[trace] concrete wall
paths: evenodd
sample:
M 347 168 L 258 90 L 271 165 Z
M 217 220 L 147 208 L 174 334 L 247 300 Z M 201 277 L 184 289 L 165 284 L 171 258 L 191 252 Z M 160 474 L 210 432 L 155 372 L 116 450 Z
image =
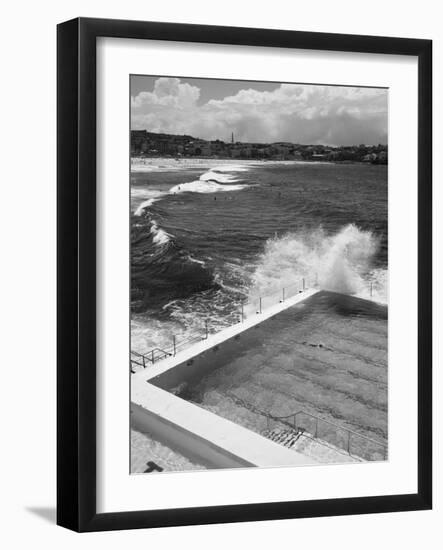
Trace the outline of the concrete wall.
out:
M 184 400 L 139 378 L 132 376 L 131 413 L 131 424 L 135 429 L 148 432 L 156 439 L 190 459 L 211 468 L 259 467 L 287 466 L 317 464 L 315 460 L 288 449 L 260 435 Z
M 217 446 L 212 444 L 205 439 L 187 430 L 181 426 L 166 419 L 139 405 L 131 403 L 131 426 L 136 430 L 149 432 L 154 438 L 178 452 L 192 461 L 213 469 L 222 468 L 250 467 L 255 465 L 240 458 Z

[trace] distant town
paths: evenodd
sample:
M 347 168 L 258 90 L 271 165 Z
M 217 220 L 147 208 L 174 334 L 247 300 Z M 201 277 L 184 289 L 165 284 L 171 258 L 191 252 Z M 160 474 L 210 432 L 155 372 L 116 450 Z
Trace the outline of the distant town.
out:
M 275 160 L 297 160 L 343 162 L 362 162 L 376 164 L 388 164 L 388 146 L 383 144 L 369 146 L 364 144 L 348 146 L 306 145 L 286 142 L 264 143 L 249 143 L 236 141 L 232 132 L 230 141 L 226 142 L 219 140 L 208 141 L 187 135 L 177 135 L 162 133 L 155 133 L 144 130 L 131 130 L 131 157 L 148 157 L 165 156 L 178 158 L 187 157 L 220 158 Z

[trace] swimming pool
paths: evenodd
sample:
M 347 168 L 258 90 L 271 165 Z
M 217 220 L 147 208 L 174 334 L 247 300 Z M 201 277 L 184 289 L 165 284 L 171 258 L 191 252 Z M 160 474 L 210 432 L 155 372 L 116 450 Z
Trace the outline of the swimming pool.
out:
M 199 379 L 182 384 L 177 395 L 260 434 L 277 427 L 301 429 L 321 440 L 367 460 L 384 460 L 387 456 L 388 429 L 387 342 L 387 306 L 336 293 L 323 291 L 242 333 L 236 340 L 221 345 L 218 352 L 224 359 L 217 362 L 218 367 Z

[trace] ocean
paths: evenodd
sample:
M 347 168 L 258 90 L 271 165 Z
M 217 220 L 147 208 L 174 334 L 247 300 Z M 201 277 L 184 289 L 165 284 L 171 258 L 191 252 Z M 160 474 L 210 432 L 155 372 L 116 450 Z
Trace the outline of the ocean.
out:
M 144 354 L 152 348 L 170 348 L 173 334 L 180 340 L 207 329 L 214 332 L 238 321 L 239 308 L 246 300 L 280 291 L 282 287 L 300 283 L 303 278 L 308 286 L 314 282 L 323 289 L 372 299 L 381 303 L 387 303 L 388 234 L 387 215 L 387 167 L 378 165 L 299 162 L 259 162 L 207 160 L 174 161 L 170 159 L 133 161 L 131 175 L 131 349 Z

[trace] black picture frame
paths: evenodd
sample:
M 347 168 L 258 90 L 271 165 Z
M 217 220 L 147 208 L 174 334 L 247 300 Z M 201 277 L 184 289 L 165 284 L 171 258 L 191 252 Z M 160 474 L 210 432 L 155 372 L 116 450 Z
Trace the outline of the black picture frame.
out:
M 58 60 L 57 65 L 57 139 L 58 221 L 57 362 L 57 524 L 79 532 L 201 524 L 418 510 L 430 509 L 432 505 L 432 210 L 432 42 L 428 40 L 228 27 L 100 19 L 79 18 L 58 24 L 57 35 Z M 97 513 L 96 508 L 96 156 L 96 41 L 98 37 L 145 39 L 205 43 L 416 56 L 418 60 L 418 396 L 418 489 L 416 494 L 220 506 L 181 509 L 108 513 Z

